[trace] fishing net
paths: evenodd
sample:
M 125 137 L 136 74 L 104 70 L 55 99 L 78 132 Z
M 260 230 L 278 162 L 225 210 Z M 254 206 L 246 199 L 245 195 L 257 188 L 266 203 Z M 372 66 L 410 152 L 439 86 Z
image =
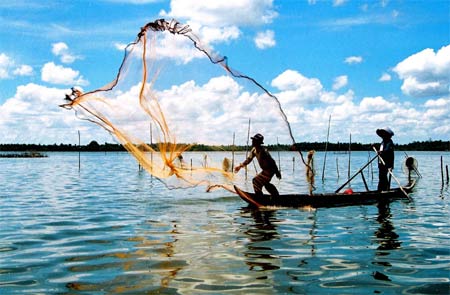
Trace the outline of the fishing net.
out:
M 237 180 L 232 171 L 235 160 L 238 164 L 244 160 L 244 155 L 231 161 L 232 155 L 221 159 L 211 159 L 201 154 L 198 159 L 184 157 L 185 153 L 195 144 L 204 144 L 219 150 L 225 146 L 248 146 L 248 137 L 254 133 L 263 133 L 266 139 L 264 144 L 274 144 L 278 142 L 295 144 L 288 120 L 288 114 L 283 111 L 279 100 L 257 81 L 232 69 L 228 64 L 227 58 L 216 54 L 196 37 L 189 26 L 161 19 L 147 24 L 141 29 L 135 41 L 126 46 L 123 61 L 114 80 L 101 88 L 86 93 L 72 87 L 72 94 L 66 95 L 66 102 L 62 107 L 75 110 L 78 117 L 97 124 L 113 135 L 136 159 L 145 170 L 171 187 L 190 186 L 205 184 L 208 188 L 221 187 L 232 190 L 231 184 Z

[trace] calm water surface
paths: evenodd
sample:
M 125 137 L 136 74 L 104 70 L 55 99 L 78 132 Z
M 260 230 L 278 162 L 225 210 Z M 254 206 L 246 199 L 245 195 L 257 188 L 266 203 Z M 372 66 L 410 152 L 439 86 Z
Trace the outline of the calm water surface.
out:
M 136 162 L 127 153 L 86 153 L 81 155 L 81 171 L 78 171 L 78 153 L 49 153 L 47 158 L 21 159 L 0 159 L 0 294 L 293 294 L 448 294 L 450 285 L 450 240 L 449 187 L 441 184 L 440 157 L 449 166 L 450 153 L 410 152 L 419 162 L 420 179 L 410 201 L 402 200 L 383 205 L 359 206 L 310 210 L 305 209 L 251 210 L 235 195 L 223 190 L 206 193 L 204 187 L 169 190 L 160 182 L 138 169 Z M 317 192 L 334 190 L 347 180 L 348 156 L 328 153 L 325 180 L 321 180 L 324 153 L 317 153 L 315 159 L 317 173 Z M 307 192 L 303 170 L 297 154 L 285 152 L 279 155 L 284 179 L 274 181 L 282 193 Z M 368 153 L 354 152 L 351 158 L 351 171 L 355 171 L 368 161 Z M 407 183 L 401 168 L 404 154 L 396 153 L 396 174 L 402 183 Z M 374 181 L 369 171 L 367 179 L 373 189 L 376 185 L 377 170 L 374 166 Z M 352 185 L 353 190 L 364 188 L 358 177 Z M 191 153 L 184 158 L 203 158 L 203 153 Z M 210 157 L 221 158 L 231 155 L 211 152 Z M 251 190 L 250 183 L 239 185 Z M 238 153 L 237 157 L 241 162 L 244 156 Z

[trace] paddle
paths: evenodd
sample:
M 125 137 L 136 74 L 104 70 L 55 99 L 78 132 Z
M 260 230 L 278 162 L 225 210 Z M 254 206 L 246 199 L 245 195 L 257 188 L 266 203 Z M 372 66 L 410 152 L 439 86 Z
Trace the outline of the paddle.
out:
M 399 181 L 395 176 L 390 168 L 388 170 L 389 173 L 392 177 L 397 183 L 398 184 L 400 189 L 405 195 L 410 201 L 411 199 L 407 192 L 404 190 Z M 375 152 L 377 156 L 380 160 L 383 165 L 386 165 L 383 159 L 379 154 L 375 147 L 372 147 Z

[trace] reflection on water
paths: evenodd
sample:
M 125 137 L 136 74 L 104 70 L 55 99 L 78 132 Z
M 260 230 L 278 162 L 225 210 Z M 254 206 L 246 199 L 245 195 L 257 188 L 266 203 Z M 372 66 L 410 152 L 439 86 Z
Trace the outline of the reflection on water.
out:
M 391 250 L 400 248 L 401 244 L 398 239 L 400 237 L 395 233 L 395 229 L 391 221 L 392 216 L 390 212 L 390 202 L 381 202 L 377 204 L 378 211 L 378 215 L 376 220 L 380 225 L 378 229 L 374 233 L 375 238 L 376 236 L 376 241 L 379 245 L 375 254 L 376 255 L 373 264 L 383 267 L 391 267 L 391 264 L 385 260 L 390 258 L 384 257 L 389 255 Z M 384 281 L 391 281 L 391 279 L 386 275 L 377 270 L 372 274 L 374 279 Z M 382 259 L 378 259 L 379 256 Z
M 154 232 L 151 239 L 143 236 L 137 236 L 128 238 L 125 243 L 131 242 L 134 244 L 131 251 L 122 251 L 93 255 L 86 255 L 66 258 L 65 262 L 69 265 L 67 270 L 78 278 L 77 274 L 98 273 L 92 280 L 82 280 L 67 283 L 66 287 L 70 290 L 94 292 L 100 290 L 116 293 L 143 292 L 168 292 L 170 283 L 181 269 L 187 265 L 186 261 L 182 260 L 172 259 L 175 253 L 174 244 L 177 240 L 176 236 L 178 232 L 176 228 L 176 223 L 173 223 L 169 229 L 167 225 L 160 224 L 157 222 L 148 221 L 155 227 L 165 228 L 168 232 Z M 111 241 L 94 241 L 93 243 L 107 244 Z M 108 272 L 115 275 L 108 277 Z M 162 239 L 158 238 L 160 235 Z
M 392 216 L 390 212 L 390 202 L 381 202 L 377 205 L 378 211 L 378 215 L 376 220 L 380 223 L 380 227 L 374 233 L 377 240 L 376 240 L 379 245 L 376 250 L 381 250 L 376 252 L 377 255 L 386 255 L 390 254 L 384 250 L 391 250 L 400 248 L 401 242 L 398 240 L 399 236 L 395 233 L 395 229 L 391 221 Z
M 258 211 L 250 209 L 237 197 L 226 192 L 205 193 L 202 188 L 169 190 L 162 184 L 139 170 L 137 164 L 125 154 L 84 154 L 80 173 L 73 171 L 78 164 L 77 154 L 50 154 L 46 159 L 0 159 L 0 180 L 2 187 L 0 197 L 0 294 L 325 294 L 355 293 L 360 294 L 449 294 L 450 249 L 449 200 L 448 190 L 434 176 L 433 156 L 439 160 L 440 155 L 425 153 L 418 157 L 422 176 L 412 197 L 413 201 L 398 201 L 370 206 L 360 206 L 311 210 L 291 209 Z M 283 180 L 276 184 L 281 192 L 308 191 L 308 186 L 304 184 L 305 170 L 283 169 Z M 342 181 L 330 172 L 323 183 L 316 183 L 317 192 L 336 189 Z M 365 153 L 352 159 L 356 170 L 368 159 Z M 285 154 L 280 161 L 292 165 L 292 154 Z M 355 182 L 352 189 L 364 186 Z M 329 166 L 326 171 L 333 171 L 336 167 Z
M 246 245 L 248 250 L 244 252 L 246 258 L 245 262 L 249 267 L 249 271 L 262 271 L 279 269 L 280 260 L 274 252 L 274 251 L 271 247 L 270 241 L 280 238 L 277 232 L 276 227 L 271 221 L 274 217 L 275 211 L 264 211 L 247 209 L 254 220 L 254 224 L 249 227 L 249 228 L 243 232 L 248 236 L 249 240 L 248 244 Z

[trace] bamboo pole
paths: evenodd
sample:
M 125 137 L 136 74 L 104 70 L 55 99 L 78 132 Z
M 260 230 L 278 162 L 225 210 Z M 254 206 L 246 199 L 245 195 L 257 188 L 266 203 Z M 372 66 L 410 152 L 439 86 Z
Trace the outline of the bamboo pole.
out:
M 368 190 L 369 192 L 369 190 L 366 180 L 364 176 L 364 173 L 361 172 L 362 179 L 365 187 L 367 192 Z
M 325 148 L 325 152 L 323 166 L 322 177 L 322 181 L 324 180 L 324 176 L 326 161 L 327 153 L 329 138 L 330 127 L 331 117 L 331 113 L 329 116 L 328 126 L 327 135 L 327 139 Z
M 372 162 L 370 165 L 371 177 L 373 182 L 374 177 L 374 173 L 373 164 Z
M 377 159 L 377 156 L 376 156 L 373 158 L 367 163 L 362 167 L 351 177 L 342 185 L 336 190 L 335 189 L 335 193 L 337 193 L 346 185 L 352 180 L 360 173 L 362 173 L 362 170 L 366 168 L 369 165 L 376 159 Z
M 371 166 L 369 164 L 367 172 L 367 176 L 370 180 L 370 170 Z M 368 150 L 368 159 L 370 159 L 370 153 Z
M 249 142 L 250 134 L 251 118 L 249 118 L 248 123 L 247 141 L 246 146 L 246 151 L 245 158 L 249 157 L 248 156 L 248 152 Z M 245 167 L 245 180 L 247 180 L 248 173 L 248 169 L 246 165 Z

